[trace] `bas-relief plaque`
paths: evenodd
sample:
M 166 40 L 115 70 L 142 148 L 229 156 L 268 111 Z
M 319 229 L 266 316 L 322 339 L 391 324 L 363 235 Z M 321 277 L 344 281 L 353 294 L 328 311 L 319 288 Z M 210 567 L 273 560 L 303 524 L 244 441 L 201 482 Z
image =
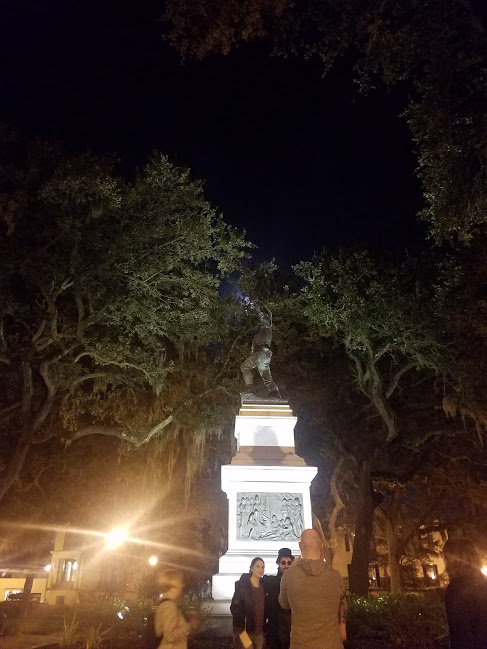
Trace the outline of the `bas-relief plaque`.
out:
M 304 528 L 302 494 L 294 493 L 268 493 L 242 492 L 237 494 L 236 512 L 237 516 L 237 527 L 236 534 L 237 540 L 252 540 L 273 541 L 298 540 Z

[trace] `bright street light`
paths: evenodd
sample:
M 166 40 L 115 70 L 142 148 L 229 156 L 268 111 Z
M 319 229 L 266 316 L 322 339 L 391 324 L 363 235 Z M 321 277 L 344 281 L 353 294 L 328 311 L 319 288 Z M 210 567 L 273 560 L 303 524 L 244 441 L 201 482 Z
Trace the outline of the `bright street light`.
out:
M 126 540 L 127 536 L 126 530 L 122 528 L 115 528 L 106 534 L 106 547 L 108 550 L 112 550 L 118 547 Z
M 481 570 L 482 573 L 487 576 L 487 565 L 484 565 Z
M 48 564 L 44 566 L 44 570 L 47 572 L 49 572 L 51 569 L 51 564 Z
M 154 566 L 158 563 L 158 557 L 156 556 L 151 556 L 148 560 L 149 565 Z

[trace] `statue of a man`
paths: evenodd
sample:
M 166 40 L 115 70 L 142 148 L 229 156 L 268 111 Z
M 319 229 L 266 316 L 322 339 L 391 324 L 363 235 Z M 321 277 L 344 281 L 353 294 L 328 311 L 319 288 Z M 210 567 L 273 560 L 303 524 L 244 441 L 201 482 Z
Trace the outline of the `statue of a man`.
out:
M 272 314 L 263 302 L 257 300 L 249 304 L 255 310 L 258 320 L 258 326 L 252 342 L 251 353 L 241 365 L 241 369 L 245 383 L 246 391 L 242 393 L 242 397 L 248 397 L 255 396 L 253 392 L 253 376 L 252 369 L 257 369 L 268 391 L 270 397 L 275 398 L 280 398 L 280 394 L 277 386 L 273 381 L 270 369 L 270 364 L 272 353 L 270 346 L 272 339 Z

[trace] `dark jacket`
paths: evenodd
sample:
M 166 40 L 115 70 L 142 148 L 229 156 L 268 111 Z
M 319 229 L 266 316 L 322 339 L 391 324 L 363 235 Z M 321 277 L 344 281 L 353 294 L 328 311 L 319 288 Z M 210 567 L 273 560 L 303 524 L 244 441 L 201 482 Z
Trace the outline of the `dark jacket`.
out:
M 345 596 L 345 589 L 339 572 L 318 559 L 301 559 L 283 573 L 280 590 L 279 601 L 281 607 L 292 610 L 291 649 L 343 649 L 339 625 L 339 612 L 341 603 Z
M 479 572 L 478 574 L 466 575 L 460 575 L 452 578 L 447 588 L 445 601 L 447 618 L 450 632 L 450 643 L 451 649 L 487 649 L 487 579 Z
M 282 574 L 279 570 L 276 576 L 266 574 L 263 578 L 263 583 L 265 594 L 265 618 L 266 622 L 265 626 L 266 646 L 269 649 L 288 649 L 290 643 L 291 621 L 291 611 L 283 609 L 278 602 Z
M 252 604 L 252 586 L 249 573 L 243 573 L 235 585 L 235 592 L 232 599 L 230 609 L 233 619 L 233 630 L 240 631 L 246 629 L 252 633 L 255 629 L 255 622 Z

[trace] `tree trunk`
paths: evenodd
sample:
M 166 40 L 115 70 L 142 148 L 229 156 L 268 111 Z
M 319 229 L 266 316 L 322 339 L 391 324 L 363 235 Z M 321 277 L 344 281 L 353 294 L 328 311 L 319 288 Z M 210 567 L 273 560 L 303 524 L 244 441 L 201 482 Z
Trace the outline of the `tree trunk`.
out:
M 370 460 L 365 460 L 360 467 L 360 472 L 358 478 L 358 484 L 359 490 L 357 502 L 357 511 L 355 523 L 355 533 L 352 560 L 350 570 L 350 581 L 349 586 L 351 593 L 363 597 L 367 597 L 369 584 L 368 577 L 368 571 L 372 538 L 373 534 L 373 520 L 375 508 L 371 479 L 371 465 Z
M 20 602 L 19 615 L 19 619 L 25 619 L 28 613 L 30 596 L 32 591 L 33 583 L 35 574 L 29 573 L 26 577 L 23 592 L 23 596 Z
M 389 507 L 385 512 L 385 519 L 386 535 L 388 546 L 388 555 L 391 584 L 390 590 L 391 594 L 397 594 L 401 592 L 400 563 L 400 550 L 397 535 L 397 524 L 399 512 L 400 502 L 402 491 L 401 486 L 394 489 Z
M 386 514 L 386 534 L 388 546 L 388 552 L 389 570 L 391 582 L 390 590 L 391 594 L 397 594 L 401 592 L 400 566 L 398 545 L 395 527 L 389 517 Z
M 341 457 L 335 468 L 330 483 L 330 491 L 335 504 L 330 518 L 329 525 L 330 546 L 333 556 L 336 551 L 338 541 L 337 537 L 336 522 L 339 515 L 343 510 L 345 506 L 339 494 L 337 482 L 338 476 L 342 468 L 344 461 L 343 457 Z

